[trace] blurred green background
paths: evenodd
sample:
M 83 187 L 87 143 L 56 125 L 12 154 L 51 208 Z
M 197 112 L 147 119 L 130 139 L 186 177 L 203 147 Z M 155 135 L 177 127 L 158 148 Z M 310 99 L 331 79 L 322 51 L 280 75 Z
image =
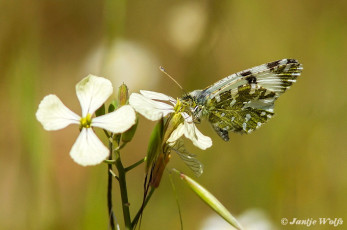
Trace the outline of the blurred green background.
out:
M 24 0 L 12 1 L 0 0 L 0 100 L 1 104 L 0 171 L 0 229 L 107 229 L 106 188 L 106 165 L 82 167 L 74 163 L 68 153 L 78 134 L 75 126 L 55 132 L 46 132 L 34 117 L 38 104 L 45 95 L 52 93 L 58 95 L 67 106 L 77 113 L 81 110 L 75 94 L 75 83 L 90 73 L 111 79 L 115 88 L 124 81 L 133 92 L 143 89 L 161 92 L 178 98 L 182 93 L 179 88 L 157 69 L 161 64 L 188 91 L 205 87 L 230 74 L 250 67 L 283 58 L 294 58 L 303 63 L 304 71 L 296 84 L 277 101 L 275 111 L 277 115 L 267 124 L 251 135 L 230 134 L 230 143 L 223 142 L 214 132 L 206 121 L 199 126 L 203 133 L 211 137 L 214 143 L 210 149 L 202 151 L 189 145 L 189 151 L 196 153 L 205 166 L 204 174 L 196 180 L 218 197 L 235 216 L 252 222 L 257 218 L 247 218 L 248 210 L 260 210 L 262 220 L 274 229 L 286 229 L 280 222 L 281 218 L 341 218 L 347 222 L 347 181 L 346 132 L 347 102 L 346 98 L 347 8 L 346 1 L 274 1 L 222 1 L 121 1 L 110 0 L 98 1 L 32 1 Z M 164 173 L 161 185 L 146 208 L 142 222 L 142 229 L 179 229 L 180 225 L 175 197 L 170 184 L 168 173 Z M 178 178 L 174 179 L 182 210 L 185 229 L 208 229 L 205 222 L 214 214 Z M 130 164 L 145 156 L 150 131 L 156 123 L 141 118 L 135 138 L 122 153 L 125 164 Z M 127 175 L 132 214 L 134 215 L 142 199 L 144 169 L 142 165 Z M 174 167 L 194 176 L 174 153 L 168 167 Z M 115 183 L 114 195 L 117 219 L 122 223 L 118 188 Z M 332 229 L 331 225 L 317 225 L 309 229 Z M 303 226 L 286 226 L 290 229 L 303 229 Z M 347 229 L 345 224 L 334 229 Z

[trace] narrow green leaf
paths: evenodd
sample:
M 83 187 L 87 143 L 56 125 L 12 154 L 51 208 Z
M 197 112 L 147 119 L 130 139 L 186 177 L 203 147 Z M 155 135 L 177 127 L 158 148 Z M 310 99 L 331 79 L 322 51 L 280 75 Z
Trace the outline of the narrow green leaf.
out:
M 160 120 L 159 120 L 152 132 L 151 134 L 149 143 L 147 151 L 146 172 L 149 169 L 155 159 L 156 159 L 160 152 L 161 148 L 162 141 L 163 123 L 163 119 L 162 119 Z
M 189 177 L 175 169 L 173 169 L 173 171 L 180 175 L 181 179 L 183 179 L 192 190 L 209 206 L 219 215 L 223 218 L 234 227 L 237 229 L 242 229 L 242 227 L 241 226 L 228 210 L 222 205 L 220 201 L 207 190 L 195 181 Z

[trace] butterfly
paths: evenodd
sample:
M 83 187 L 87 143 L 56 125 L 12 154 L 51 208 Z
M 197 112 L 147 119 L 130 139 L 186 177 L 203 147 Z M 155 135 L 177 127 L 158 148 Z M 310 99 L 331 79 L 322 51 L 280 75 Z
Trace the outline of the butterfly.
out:
M 230 131 L 237 133 L 250 133 L 260 127 L 270 119 L 274 114 L 274 103 L 280 95 L 282 95 L 296 80 L 301 73 L 303 69 L 302 65 L 296 59 L 282 59 L 238 72 L 226 77 L 202 90 L 195 90 L 183 96 L 180 100 L 189 105 L 192 116 L 197 123 L 203 118 L 207 118 L 216 132 L 223 140 L 228 141 Z

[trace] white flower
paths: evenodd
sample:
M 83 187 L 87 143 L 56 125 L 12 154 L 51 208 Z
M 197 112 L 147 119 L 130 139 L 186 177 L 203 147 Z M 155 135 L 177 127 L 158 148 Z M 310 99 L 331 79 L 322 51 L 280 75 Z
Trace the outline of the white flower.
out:
M 129 104 L 139 113 L 148 119 L 153 121 L 158 120 L 163 117 L 171 113 L 180 113 L 183 118 L 184 122 L 179 124 L 177 128 L 173 131 L 167 141 L 170 146 L 174 145 L 178 139 L 184 136 L 192 141 L 194 145 L 204 150 L 212 146 L 212 141 L 210 137 L 204 135 L 198 130 L 193 121 L 193 119 L 187 112 L 181 111 L 175 112 L 175 106 L 177 105 L 178 101 L 171 97 L 164 94 L 150 91 L 141 90 L 140 92 L 141 94 L 136 93 L 132 93 L 129 99 Z
M 48 95 L 42 100 L 37 111 L 36 116 L 37 120 L 42 124 L 45 130 L 59 130 L 71 124 L 75 124 L 80 125 L 81 130 L 80 134 L 71 149 L 70 154 L 74 161 L 79 164 L 85 166 L 99 164 L 108 157 L 109 153 L 108 149 L 98 138 L 91 127 L 98 127 L 109 131 L 113 133 L 123 133 L 135 124 L 136 115 L 131 106 L 127 105 L 121 107 L 117 110 L 101 116 L 95 117 L 91 117 L 94 113 L 107 99 L 113 93 L 113 88 L 111 82 L 105 78 L 89 75 L 76 84 L 76 93 L 81 105 L 82 111 L 82 117 L 76 114 L 66 107 L 56 95 Z

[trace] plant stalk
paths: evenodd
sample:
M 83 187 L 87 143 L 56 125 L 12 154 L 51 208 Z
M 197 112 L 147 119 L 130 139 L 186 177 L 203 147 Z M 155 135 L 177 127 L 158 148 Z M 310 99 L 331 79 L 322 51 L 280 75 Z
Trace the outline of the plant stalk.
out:
M 132 222 L 132 227 L 134 227 L 137 223 L 138 222 L 140 217 L 141 217 L 141 213 L 142 214 L 144 209 L 146 206 L 152 195 L 155 190 L 154 186 L 153 188 L 152 186 L 151 188 L 148 195 L 147 195 L 146 199 L 143 204 L 143 205 L 139 210 L 135 217 L 134 218 Z
M 110 169 L 112 172 L 112 164 L 108 164 L 108 178 L 107 195 L 107 199 L 109 218 L 109 223 L 112 230 L 115 230 L 114 216 L 113 213 L 112 194 L 112 174 L 110 173 Z M 112 142 L 109 142 L 109 149 L 110 151 L 109 160 L 112 160 L 112 149 L 113 147 Z
M 118 171 L 119 184 L 121 195 L 122 205 L 124 222 L 125 226 L 125 229 L 131 230 L 132 228 L 131 223 L 130 210 L 129 206 L 127 190 L 126 179 L 126 172 L 124 167 L 121 161 L 119 151 L 115 151 L 116 155 L 116 160 L 115 164 Z

